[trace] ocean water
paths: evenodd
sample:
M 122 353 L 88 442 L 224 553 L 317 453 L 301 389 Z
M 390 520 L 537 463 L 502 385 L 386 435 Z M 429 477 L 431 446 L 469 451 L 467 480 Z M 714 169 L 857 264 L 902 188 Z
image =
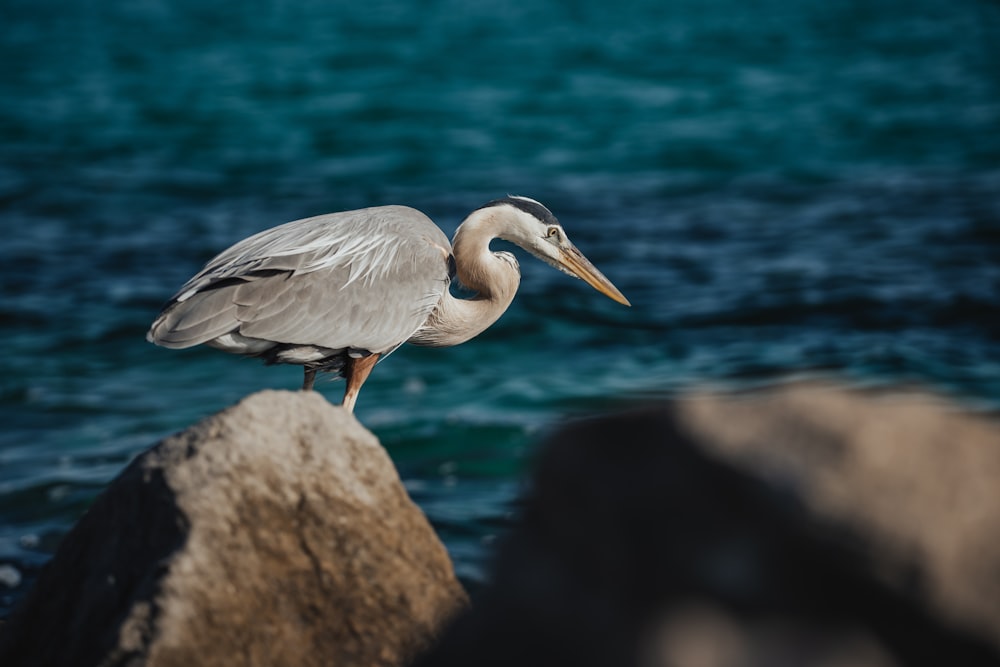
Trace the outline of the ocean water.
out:
M 467 3 L 454 0 L 388 1 L 0 0 L 0 345 L 0 613 L 10 608 L 90 501 L 131 458 L 157 440 L 262 388 L 298 388 L 298 367 L 270 367 L 208 349 L 169 351 L 145 343 L 144 332 L 164 301 L 209 258 L 240 238 L 275 224 L 324 212 L 395 202 L 421 208 L 450 234 L 470 209 L 510 192 L 546 202 L 579 247 L 634 303 L 627 309 L 521 253 L 522 291 L 500 323 L 467 345 L 441 350 L 402 348 L 378 367 L 361 394 L 356 414 L 388 447 L 410 492 L 440 531 L 466 583 L 482 581 L 489 545 L 508 521 L 538 438 L 561 420 L 704 386 L 742 386 L 801 376 L 927 387 L 974 409 L 1000 409 L 1000 4 L 986 0 L 653 0 Z M 344 384 L 322 381 L 318 389 L 337 402 Z

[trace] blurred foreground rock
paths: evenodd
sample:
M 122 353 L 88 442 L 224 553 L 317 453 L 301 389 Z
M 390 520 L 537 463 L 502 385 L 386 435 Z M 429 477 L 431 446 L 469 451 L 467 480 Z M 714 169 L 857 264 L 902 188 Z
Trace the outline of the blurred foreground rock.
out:
M 847 526 L 860 540 L 882 579 L 896 588 L 912 591 L 922 602 L 956 624 L 988 637 L 1000 648 L 1000 420 L 968 413 L 940 398 L 917 392 L 848 391 L 820 385 L 792 385 L 778 390 L 739 395 L 700 395 L 679 403 L 676 414 L 686 430 L 710 452 L 775 487 L 796 495 L 812 515 Z
M 922 395 L 881 395 L 814 386 L 792 386 L 770 392 L 723 396 L 704 395 L 627 414 L 570 424 L 553 435 L 545 445 L 519 521 L 498 549 L 491 583 L 449 629 L 441 642 L 417 663 L 420 667 L 537 665 L 706 667 L 787 666 L 1000 665 L 1000 427 L 988 418 L 964 414 Z
M 422 513 L 409 499 L 385 450 L 351 415 L 327 403 L 319 393 L 262 392 L 162 442 L 133 462 L 107 489 L 67 537 L 27 598 L 0 632 L 0 665 L 158 665 L 400 665 L 413 655 L 466 600 L 447 554 Z

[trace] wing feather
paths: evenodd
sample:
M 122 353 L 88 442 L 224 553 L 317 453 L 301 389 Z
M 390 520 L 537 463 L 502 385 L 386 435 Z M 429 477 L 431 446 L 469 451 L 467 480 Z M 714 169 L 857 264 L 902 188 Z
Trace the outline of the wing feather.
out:
M 201 293 L 199 298 L 175 304 L 165 309 L 153 324 L 149 336 L 155 343 L 172 348 L 185 348 L 205 342 L 233 330 L 238 324 L 235 318 L 236 307 L 231 302 L 228 288 Z
M 421 212 L 404 207 L 390 206 L 331 214 L 288 223 L 247 238 L 218 255 L 182 287 L 154 323 L 148 336 L 152 341 L 172 347 L 186 347 L 207 342 L 230 333 L 275 343 L 317 346 L 332 349 L 359 348 L 382 353 L 395 349 L 424 323 L 448 288 L 450 244 L 442 231 Z

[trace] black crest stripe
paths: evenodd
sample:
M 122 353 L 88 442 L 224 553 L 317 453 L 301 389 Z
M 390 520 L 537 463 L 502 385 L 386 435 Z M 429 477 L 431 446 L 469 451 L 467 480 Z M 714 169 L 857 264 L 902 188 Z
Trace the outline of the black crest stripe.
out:
M 506 205 L 511 205 L 531 215 L 546 224 L 558 225 L 559 223 L 555 216 L 543 205 L 532 200 L 528 200 L 515 197 L 506 197 L 493 200 L 479 207 L 479 210 L 495 206 Z

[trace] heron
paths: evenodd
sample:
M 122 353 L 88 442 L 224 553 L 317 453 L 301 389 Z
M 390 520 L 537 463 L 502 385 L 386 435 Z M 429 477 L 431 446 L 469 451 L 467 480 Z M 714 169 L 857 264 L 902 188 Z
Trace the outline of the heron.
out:
M 628 307 L 630 302 L 573 244 L 551 210 L 532 198 L 511 195 L 488 202 L 471 212 L 456 230 L 452 242 L 428 216 L 411 207 L 392 205 L 326 214 L 282 224 L 244 239 L 214 257 L 169 300 L 150 327 L 146 340 L 167 348 L 180 349 L 202 344 L 230 353 L 259 358 L 270 364 L 302 365 L 304 371 L 303 390 L 311 390 L 318 372 L 335 373 L 347 380 L 342 406 L 352 413 L 361 388 L 376 363 L 405 343 L 434 347 L 454 346 L 468 341 L 495 323 L 511 304 L 521 281 L 518 262 L 512 253 L 490 249 L 492 239 L 507 240 L 572 277 L 579 278 L 604 295 Z M 455 277 L 473 296 L 459 299 L 449 291 Z

